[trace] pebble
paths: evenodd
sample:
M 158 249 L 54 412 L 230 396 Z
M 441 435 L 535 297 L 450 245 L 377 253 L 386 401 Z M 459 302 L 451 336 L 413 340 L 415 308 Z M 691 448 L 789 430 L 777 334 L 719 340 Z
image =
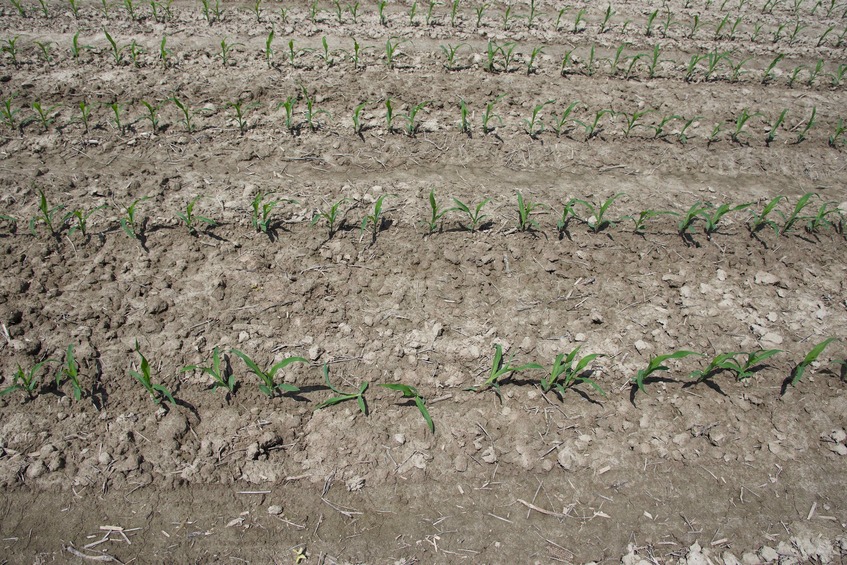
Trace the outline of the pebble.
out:
M 492 464 L 497 461 L 497 457 L 496 452 L 493 446 L 489 446 L 486 450 L 482 452 L 481 457 L 486 463 Z
M 283 512 L 283 507 L 280 505 L 272 505 L 268 507 L 267 511 L 269 515 L 276 516 L 281 515 Z

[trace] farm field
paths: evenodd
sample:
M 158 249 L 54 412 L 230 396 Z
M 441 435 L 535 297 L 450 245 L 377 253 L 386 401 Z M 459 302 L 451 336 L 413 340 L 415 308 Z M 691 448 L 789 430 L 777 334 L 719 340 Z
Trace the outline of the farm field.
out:
M 847 132 L 847 3 L 831 0 L 674 0 L 666 2 L 281 2 L 5 0 L 0 8 L 0 471 L 0 554 L 5 562 L 352 563 L 795 563 L 842 563 L 847 557 L 847 187 L 845 179 Z

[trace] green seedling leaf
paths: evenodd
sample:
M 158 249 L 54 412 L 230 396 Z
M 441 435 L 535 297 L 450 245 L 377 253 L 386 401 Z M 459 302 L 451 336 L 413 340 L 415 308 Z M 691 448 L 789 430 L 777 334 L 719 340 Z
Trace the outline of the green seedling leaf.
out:
M 817 360 L 829 344 L 837 340 L 837 338 L 831 337 L 819 343 L 811 349 L 801 362 L 797 364 L 791 374 L 791 379 L 790 383 L 793 388 L 801 379 L 807 367 Z
M 388 389 L 397 391 L 402 393 L 402 397 L 413 399 L 422 416 L 425 420 L 428 427 L 433 434 L 434 432 L 434 425 L 427 409 L 425 405 L 425 401 L 415 387 L 402 384 L 381 384 L 380 386 Z
M 212 360 L 210 366 L 206 367 L 193 365 L 186 366 L 181 369 L 181 373 L 198 370 L 212 377 L 213 381 L 212 386 L 212 390 L 219 388 L 224 388 L 231 393 L 234 391 L 236 383 L 234 374 L 227 375 L 224 367 L 222 367 L 219 347 L 214 347 L 212 355 Z
M 232 349 L 231 352 L 241 358 L 247 366 L 249 370 L 255 374 L 260 380 L 259 389 L 265 394 L 271 398 L 275 395 L 277 390 L 287 393 L 295 393 L 301 391 L 298 387 L 284 382 L 276 383 L 274 381 L 276 373 L 290 364 L 295 362 L 310 363 L 306 358 L 294 356 L 286 358 L 272 366 L 266 371 L 261 369 L 249 356 L 237 349 Z
M 657 371 L 666 371 L 670 368 L 664 365 L 667 360 L 680 359 L 692 355 L 703 356 L 703 354 L 691 351 L 681 350 L 676 352 L 657 356 L 650 359 L 647 367 L 638 371 L 636 375 L 629 381 L 637 387 L 637 389 L 646 394 L 644 386 L 644 380 Z
M 340 390 L 331 384 L 329 377 L 329 373 L 328 364 L 324 364 L 322 371 L 323 371 L 324 379 L 327 386 L 331 391 L 338 395 L 324 401 L 317 405 L 314 411 L 346 401 L 352 400 L 356 400 L 360 410 L 366 417 L 368 414 L 367 406 L 364 395 L 370 383 L 366 381 L 361 384 L 357 393 L 348 393 Z

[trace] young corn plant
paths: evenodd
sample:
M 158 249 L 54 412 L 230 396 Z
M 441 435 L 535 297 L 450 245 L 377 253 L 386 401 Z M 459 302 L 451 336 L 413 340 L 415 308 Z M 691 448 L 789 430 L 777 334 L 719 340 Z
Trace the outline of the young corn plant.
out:
M 276 108 L 278 111 L 281 106 L 285 111 L 285 127 L 293 136 L 299 129 L 299 125 L 294 122 L 294 112 L 297 102 L 297 98 L 293 96 L 289 96 L 284 101 L 277 104 Z
M 677 134 L 677 138 L 679 142 L 684 146 L 691 137 L 686 133 L 690 127 L 691 127 L 700 119 L 702 119 L 702 116 L 694 116 L 686 121 L 682 128 Z
M 826 218 L 829 216 L 841 214 L 837 202 L 823 202 L 818 209 L 817 213 L 813 216 L 808 217 L 808 221 L 805 227 L 806 231 L 811 234 L 815 234 L 825 228 L 832 228 L 836 227 L 834 223 Z
M 765 361 L 769 358 L 782 352 L 783 350 L 773 349 L 771 350 L 762 350 L 746 353 L 734 353 L 729 357 L 723 359 L 717 368 L 722 371 L 733 371 L 738 382 L 742 382 L 748 379 L 761 369 L 765 367 Z M 738 360 L 738 355 L 744 355 L 747 357 L 742 361 Z
M 556 356 L 550 373 L 539 381 L 543 392 L 554 390 L 558 393 L 560 397 L 564 397 L 566 391 L 577 385 L 584 383 L 589 385 L 606 398 L 606 393 L 594 380 L 589 377 L 587 367 L 594 359 L 604 356 L 603 354 L 591 354 L 578 358 L 580 347 L 576 347 L 568 354 L 562 353 Z
M 110 33 L 104 28 L 103 30 L 106 38 L 110 45 L 112 54 L 116 65 L 120 65 L 122 61 L 123 55 L 123 51 L 127 49 L 129 45 L 119 46 Z
M 402 398 L 407 399 L 411 399 L 420 412 L 432 434 L 435 432 L 434 425 L 429 413 L 425 405 L 425 399 L 423 398 L 415 387 L 408 385 L 391 383 L 393 384 L 381 384 L 380 386 L 390 390 L 393 390 L 402 393 Z
M 460 69 L 455 62 L 456 57 L 460 48 L 468 45 L 465 43 L 460 43 L 454 46 L 448 43 L 447 45 L 439 45 L 446 58 L 444 66 L 447 71 L 452 71 Z
M 557 229 L 560 241 L 562 240 L 566 234 L 570 240 L 569 225 L 571 220 L 579 220 L 579 217 L 575 210 L 575 206 L 577 202 L 577 198 L 572 198 L 564 204 L 562 215 L 557 222 Z
M 646 124 L 638 123 L 643 117 L 656 111 L 652 109 L 648 109 L 640 111 L 635 111 L 629 115 L 623 112 L 618 113 L 623 116 L 625 120 L 624 131 L 624 137 L 628 138 L 633 130 L 637 127 L 650 127 Z
M 211 364 L 207 367 L 192 365 L 186 366 L 181 369 L 180 373 L 194 371 L 199 369 L 203 373 L 209 375 L 213 380 L 211 387 L 212 391 L 218 388 L 226 389 L 230 393 L 234 392 L 236 385 L 235 375 L 232 373 L 227 374 L 226 365 L 226 358 L 224 358 L 224 364 L 221 363 L 221 355 L 218 347 L 214 347 L 212 354 Z
M 486 108 L 482 114 L 482 125 L 483 133 L 487 134 L 495 129 L 489 125 L 492 119 L 497 119 L 498 123 L 502 126 L 502 120 L 499 114 L 494 113 L 493 110 L 494 105 L 505 97 L 505 94 L 501 94 L 486 104 Z
M 521 192 L 517 191 L 518 215 L 518 231 L 530 231 L 535 228 L 538 228 L 538 222 L 531 218 L 532 213 L 539 208 L 546 208 L 543 204 L 531 202 L 524 199 Z
M 157 105 L 145 100 L 140 100 L 141 104 L 143 105 L 147 112 L 143 117 L 150 121 L 153 134 L 158 133 L 159 127 L 159 112 L 161 108 L 167 101 L 161 103 Z
M 68 234 L 71 235 L 78 231 L 82 234 L 83 238 L 88 239 L 88 220 L 94 213 L 106 207 L 104 204 L 87 211 L 81 208 L 76 209 L 66 215 L 63 219 L 63 223 L 69 223 L 72 219 L 76 220 L 75 224 L 69 226 Z
M 725 203 L 716 208 L 709 206 L 709 209 L 703 211 L 702 216 L 704 218 L 705 224 L 704 228 L 707 238 L 711 239 L 712 234 L 716 233 L 719 229 L 719 224 L 721 220 L 727 213 L 742 210 L 750 207 L 753 203 L 752 202 L 733 206 Z
M 669 133 L 665 130 L 668 124 L 676 120 L 681 120 L 685 119 L 681 116 L 676 114 L 662 117 L 657 124 L 650 126 L 646 126 L 654 131 L 654 139 L 665 139 Z
M 408 42 L 409 40 L 401 39 L 397 37 L 391 37 L 386 41 L 385 48 L 385 58 L 386 64 L 389 69 L 394 69 L 395 61 L 402 53 L 399 48 L 402 44 Z
M 822 341 L 813 347 L 807 354 L 802 361 L 797 364 L 792 371 L 789 377 L 789 384 L 794 388 L 802 378 L 806 369 L 813 363 L 817 361 L 818 357 L 823 353 L 827 346 L 839 339 L 831 337 Z
M 745 126 L 750 119 L 762 115 L 758 112 L 751 114 L 749 113 L 747 108 L 743 108 L 741 112 L 737 117 L 735 121 L 735 129 L 730 134 L 732 141 L 743 145 L 744 143 L 742 136 Z
M 267 195 L 260 191 L 256 195 L 251 202 L 251 224 L 256 231 L 266 234 L 273 230 L 273 221 L 271 217 L 273 211 L 276 206 L 282 202 L 292 203 L 292 200 L 273 200 L 265 201 L 266 196 L 270 197 L 272 194 Z
M 798 144 L 805 140 L 808 133 L 816 123 L 816 107 L 813 107 L 809 119 L 805 122 L 805 126 L 803 128 L 799 133 L 795 143 Z
M 241 135 L 244 135 L 249 127 L 249 122 L 247 116 L 249 112 L 256 108 L 260 104 L 256 103 L 245 104 L 240 100 L 238 101 L 227 103 L 227 107 L 233 109 L 235 114 L 235 118 L 239 128 Z
M 133 201 L 129 206 L 122 206 L 123 210 L 123 215 L 119 220 L 122 230 L 132 239 L 139 239 L 140 231 L 143 227 L 143 223 L 136 217 L 138 204 L 149 199 L 149 197 L 143 197 Z
M 719 354 L 714 357 L 705 368 L 694 371 L 690 373 L 689 378 L 696 379 L 696 382 L 699 383 L 707 381 L 730 368 L 727 364 L 730 360 L 734 360 L 735 357 L 741 354 L 738 352 L 729 352 L 727 353 Z
M 124 135 L 126 131 L 127 125 L 122 122 L 121 115 L 125 107 L 117 102 L 114 102 L 107 105 L 112 110 L 113 114 L 113 120 L 114 124 L 120 135 Z
M 362 135 L 365 130 L 365 125 L 362 121 L 361 116 L 363 109 L 369 104 L 368 100 L 357 105 L 352 114 L 353 130 L 355 134 L 361 138 L 363 138 Z
M 12 63 L 15 67 L 19 67 L 19 62 L 17 58 L 18 51 L 17 44 L 18 39 L 19 41 L 19 36 L 13 36 L 15 37 L 5 39 L 7 44 L 0 46 L 0 51 L 9 55 L 12 61 Z
M 370 225 L 371 239 L 371 244 L 375 243 L 379 232 L 381 231 L 384 222 L 383 209 L 383 202 L 386 197 L 396 195 L 383 194 L 374 203 L 373 211 L 364 217 L 361 224 L 361 232 L 364 232 Z
M 614 116 L 615 112 L 610 109 L 602 109 L 595 113 L 593 121 L 588 121 L 574 120 L 575 123 L 581 126 L 585 129 L 586 141 L 590 140 L 599 135 L 602 131 L 600 124 L 601 119 L 606 115 Z
M 563 134 L 567 134 L 570 128 L 567 128 L 568 121 L 571 115 L 577 106 L 581 104 L 581 101 L 577 100 L 572 102 L 560 115 L 554 113 L 552 117 L 554 121 L 552 127 L 552 128 L 558 138 Z
M 626 193 L 621 192 L 614 195 L 606 200 L 594 205 L 585 200 L 579 199 L 573 199 L 571 204 L 579 204 L 585 207 L 588 211 L 590 215 L 585 221 L 595 234 L 610 226 L 615 224 L 604 216 L 614 201 Z
M 275 396 L 278 392 L 285 393 L 297 393 L 300 389 L 293 385 L 283 382 L 275 383 L 275 377 L 277 372 L 294 362 L 309 363 L 306 358 L 294 356 L 288 357 L 277 363 L 271 366 L 266 370 L 262 370 L 249 356 L 237 349 L 232 349 L 231 352 L 241 358 L 250 370 L 260 379 L 259 390 L 269 397 Z
M 176 217 L 184 223 L 190 235 L 198 236 L 197 228 L 198 222 L 205 224 L 211 227 L 215 227 L 217 224 L 213 219 L 195 214 L 194 209 L 197 202 L 201 197 L 201 195 L 197 195 L 186 204 L 185 212 L 177 212 Z
M 163 400 L 167 400 L 175 406 L 176 402 L 171 392 L 164 385 L 152 382 L 150 367 L 149 363 L 145 356 L 141 353 L 138 341 L 136 339 L 135 344 L 135 350 L 141 358 L 138 370 L 130 369 L 129 374 L 139 382 L 148 393 L 155 404 L 160 405 Z
M 537 58 L 543 53 L 544 47 L 542 44 L 542 46 L 538 46 L 532 49 L 530 56 L 527 62 L 527 74 L 528 76 L 536 72 L 537 68 L 535 63 Z
M 401 116 L 405 119 L 406 123 L 405 131 L 408 137 L 414 137 L 418 129 L 419 125 L 417 121 L 416 122 L 417 115 L 422 109 L 431 103 L 431 101 L 425 101 L 410 108 L 408 114 Z
M 47 107 L 43 107 L 39 100 L 32 103 L 32 107 L 35 112 L 34 117 L 30 120 L 40 123 L 44 132 L 49 131 L 50 126 L 56 121 L 58 113 L 57 109 L 61 106 L 55 105 Z
M 464 99 L 459 99 L 460 115 L 460 132 L 469 136 L 471 136 L 471 128 L 470 123 L 468 118 L 469 110 L 467 103 Z M 829 144 L 834 147 L 834 144 Z
M 681 350 L 676 352 L 652 357 L 645 368 L 638 371 L 635 376 L 631 378 L 630 383 L 633 385 L 634 391 L 640 391 L 646 394 L 644 385 L 646 380 L 657 371 L 668 371 L 670 368 L 663 364 L 668 360 L 679 359 L 693 355 L 700 356 L 703 354 L 685 350 Z
M 321 124 L 317 121 L 317 117 L 322 114 L 327 115 L 331 120 L 331 115 L 327 110 L 315 108 L 315 102 L 314 98 L 310 97 L 305 87 L 302 87 L 303 97 L 306 104 L 306 109 L 304 113 L 307 125 L 312 132 L 317 131 Z
M 807 206 L 811 205 L 810 198 L 817 196 L 815 193 L 809 192 L 800 197 L 791 213 L 787 216 L 781 211 L 777 210 L 777 214 L 783 219 L 783 223 L 778 232 L 780 236 L 784 235 L 790 232 L 798 222 L 808 219 L 808 216 L 803 216 L 801 215 Z
M 554 104 L 556 100 L 549 100 L 535 106 L 532 111 L 531 117 L 523 120 L 525 126 L 525 130 L 530 137 L 530 138 L 535 139 L 543 132 L 544 128 L 543 120 L 538 117 L 541 112 L 547 105 Z
M 634 223 L 633 233 L 644 236 L 646 232 L 646 221 L 655 217 L 665 215 L 676 216 L 680 215 L 677 212 L 647 209 L 640 212 L 638 216 L 630 216 L 624 217 L 632 220 Z
M 224 38 L 220 43 L 221 50 L 219 56 L 221 59 L 223 67 L 230 67 L 232 62 L 231 57 L 233 52 L 235 48 L 239 46 L 244 46 L 240 43 L 227 43 L 226 38 Z
M 782 110 L 780 114 L 773 122 L 768 124 L 768 131 L 766 139 L 766 145 L 768 146 L 776 139 L 776 135 L 779 128 L 783 123 L 786 115 L 788 111 L 788 108 Z
M 431 189 L 428 200 L 430 205 L 430 212 L 429 219 L 425 223 L 428 230 L 428 235 L 431 235 L 437 231 L 441 233 L 443 225 L 443 219 L 446 214 L 450 212 L 460 210 L 457 207 L 441 208 L 436 199 L 434 189 Z
M 0 106 L 0 115 L 3 121 L 9 129 L 13 130 L 20 126 L 16 116 L 21 112 L 20 108 L 16 109 L 12 107 L 14 95 L 2 100 L 2 106 Z
M 27 371 L 23 369 L 20 365 L 17 365 L 17 369 L 12 378 L 12 383 L 10 386 L 0 390 L 0 397 L 19 390 L 25 392 L 28 400 L 32 400 L 37 395 L 39 387 L 39 373 L 44 365 L 56 360 L 48 359 L 36 364 Z
M 340 207 L 349 201 L 345 198 L 336 202 L 323 210 L 320 209 L 315 212 L 311 221 L 311 225 L 315 225 L 322 219 L 327 227 L 328 232 L 327 239 L 331 239 L 338 229 L 342 228 L 344 224 L 343 213 L 340 213 Z
M 708 213 L 709 205 L 698 201 L 692 205 L 679 221 L 677 226 L 678 230 L 678 234 L 686 240 L 690 237 L 689 234 L 693 226 L 696 219 Z
M 779 203 L 787 197 L 781 195 L 774 198 L 767 204 L 764 207 L 760 213 L 753 212 L 748 225 L 752 235 L 754 235 L 764 227 L 769 227 L 773 229 L 775 233 L 779 233 L 780 227 L 778 223 L 768 218 Z
M 36 227 L 39 222 L 43 223 L 47 228 L 51 236 L 58 237 L 58 231 L 61 227 L 61 221 L 57 226 L 55 223 L 57 216 L 65 207 L 64 205 L 49 206 L 45 193 L 39 188 L 39 196 L 38 213 L 30 219 L 29 224 L 30 231 L 34 236 L 36 233 Z
M 70 383 L 74 400 L 78 401 L 82 398 L 83 392 L 79 379 L 79 365 L 75 358 L 73 344 L 70 344 L 66 351 L 64 363 L 60 368 L 56 376 L 56 384 L 57 388 L 61 387 L 63 382 Z
M 531 369 L 543 369 L 542 366 L 536 363 L 529 363 L 518 366 L 513 366 L 511 358 L 504 363 L 502 347 L 500 344 L 495 344 L 495 353 L 489 375 L 482 385 L 469 388 L 469 390 L 477 392 L 493 388 L 498 396 L 501 397 L 500 384 L 501 380 L 506 378 L 514 373 L 525 371 Z
M 481 213 L 482 209 L 491 199 L 486 199 L 476 205 L 473 209 L 456 198 L 454 196 L 453 200 L 457 210 L 463 212 L 468 216 L 469 228 L 472 233 L 481 226 L 483 222 L 488 216 Z M 465 228 L 468 229 L 467 225 Z
M 342 391 L 331 384 L 329 377 L 329 371 L 328 364 L 324 364 L 322 370 L 326 385 L 331 391 L 337 395 L 326 400 L 318 404 L 314 411 L 350 400 L 356 400 L 361 413 L 368 416 L 368 407 L 364 395 L 369 386 L 369 382 L 366 381 L 361 384 L 357 392 L 350 393 Z
M 169 99 L 175 104 L 182 114 L 182 123 L 186 126 L 186 130 L 189 134 L 194 131 L 193 112 L 188 106 L 175 96 Z
M 839 118 L 834 130 L 833 134 L 829 136 L 828 145 L 833 148 L 836 148 L 844 144 L 843 137 L 847 131 L 847 127 L 845 127 L 844 118 Z

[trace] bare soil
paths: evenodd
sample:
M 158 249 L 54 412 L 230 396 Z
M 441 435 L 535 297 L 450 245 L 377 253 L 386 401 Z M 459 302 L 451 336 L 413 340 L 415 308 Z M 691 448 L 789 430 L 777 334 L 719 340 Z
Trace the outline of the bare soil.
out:
M 262 3 L 259 22 L 250 5 L 224 3 L 221 19 L 205 20 L 200 4 L 176 0 L 163 22 L 141 4 L 133 21 L 124 6 L 81 2 L 78 19 L 64 3 L 2 7 L 0 40 L 18 37 L 15 56 L 3 49 L 0 92 L 16 115 L 0 136 L 0 323 L 0 389 L 13 385 L 14 371 L 47 360 L 32 398 L 18 390 L 0 397 L 0 552 L 10 564 L 84 561 L 316 563 L 454 562 L 844 563 L 847 556 L 847 397 L 843 367 L 847 334 L 847 248 L 842 228 L 847 206 L 843 137 L 836 135 L 847 97 L 837 77 L 845 57 L 843 6 L 779 3 L 617 3 L 607 29 L 601 29 L 606 6 L 577 2 L 556 22 L 561 5 L 540 1 L 530 27 L 530 4 L 516 2 L 505 25 L 506 3 L 491 2 L 477 28 L 475 6 L 461 1 L 453 26 L 449 4 L 436 6 L 427 24 L 428 4 L 389 3 L 382 26 L 374 3 L 362 4 L 356 16 L 321 1 L 314 21 L 306 4 Z M 549 366 L 560 352 L 600 353 L 587 372 L 605 394 L 584 383 L 560 395 L 540 388 L 541 369 L 515 372 L 495 390 L 468 391 L 486 381 L 498 343 L 511 363 Z M 701 382 L 688 376 L 719 353 L 783 349 L 743 383 L 727 371 Z M 683 214 L 695 203 L 752 205 L 726 214 L 715 233 L 706 234 L 702 217 L 681 237 L 677 216 L 657 215 L 635 234 L 632 219 L 645 209 Z M 750 217 L 778 195 L 785 216 L 806 193 L 814 193 L 795 230 L 750 230 Z M 267 397 L 233 348 L 266 367 L 292 355 L 307 358 L 276 375 L 301 391 Z M 461 214 L 450 211 L 431 235 L 426 227 L 431 189 L 442 206 L 488 201 L 480 229 L 471 232 Z M 135 343 L 177 402 L 157 405 L 130 374 L 140 367 Z M 678 350 L 702 353 L 673 362 L 639 392 L 630 380 L 652 357 Z M 618 194 L 596 234 L 584 204 L 563 230 L 556 226 L 572 197 L 596 204 Z M 237 384 L 231 394 L 188 365 L 205 366 L 217 346 Z M 353 400 L 314 411 L 333 394 L 324 384 L 324 364 L 335 387 L 352 392 L 368 381 L 366 416 Z M 81 401 L 55 375 L 70 343 L 80 364 Z M 251 201 L 259 192 L 279 201 L 266 234 L 251 225 Z M 417 386 L 435 423 L 432 434 L 414 404 L 379 384 Z M 217 221 L 192 235 L 176 216 L 198 194 L 196 213 Z M 794 387 L 791 372 L 815 344 L 837 337 Z M 342 199 L 340 228 L 331 236 L 312 216 Z M 55 236 L 36 221 L 40 190 L 57 211 Z M 123 209 L 138 198 L 138 238 L 130 238 L 119 224 Z M 384 218 L 375 237 L 359 228 L 381 196 Z M 528 230 L 518 229 L 517 192 L 536 207 Z M 97 208 L 84 238 L 66 211 Z M 489 41 L 516 56 L 486 71 Z M 821 205 L 840 207 L 819 230 L 805 229 Z M 711 74 L 705 58 L 687 78 L 691 55 L 723 56 Z M 554 122 L 572 101 L 581 101 L 556 134 Z M 460 101 L 467 103 L 470 132 L 460 132 Z M 441 48 L 462 44 L 451 70 Z M 143 101 L 161 107 L 155 132 Z M 385 41 L 399 44 L 394 65 L 386 63 Z M 503 95 L 491 108 L 490 132 L 482 129 L 486 105 Z M 358 67 L 350 60 L 354 37 L 362 47 Z M 762 76 L 778 54 L 784 55 L 769 81 Z M 88 126 L 79 118 L 81 101 L 92 108 Z M 123 48 L 117 62 L 103 29 Z M 769 143 L 767 133 L 784 108 L 788 110 Z M 240 102 L 247 119 L 241 129 L 232 102 Z M 235 45 L 224 66 L 220 41 Z M 387 126 L 385 100 L 391 100 L 395 123 Z M 290 129 L 282 102 L 295 102 Z M 360 133 L 350 117 L 362 102 Z M 275 34 L 270 60 L 264 46 L 271 28 Z M 628 132 L 626 120 L 652 109 Z M 43 125 L 31 103 L 49 111 Z M 620 69 L 611 62 L 624 42 Z M 69 50 L 77 30 L 80 56 Z M 528 69 L 533 47 L 545 47 Z M 174 98 L 190 111 L 190 127 Z M 650 69 L 655 44 L 662 55 Z

